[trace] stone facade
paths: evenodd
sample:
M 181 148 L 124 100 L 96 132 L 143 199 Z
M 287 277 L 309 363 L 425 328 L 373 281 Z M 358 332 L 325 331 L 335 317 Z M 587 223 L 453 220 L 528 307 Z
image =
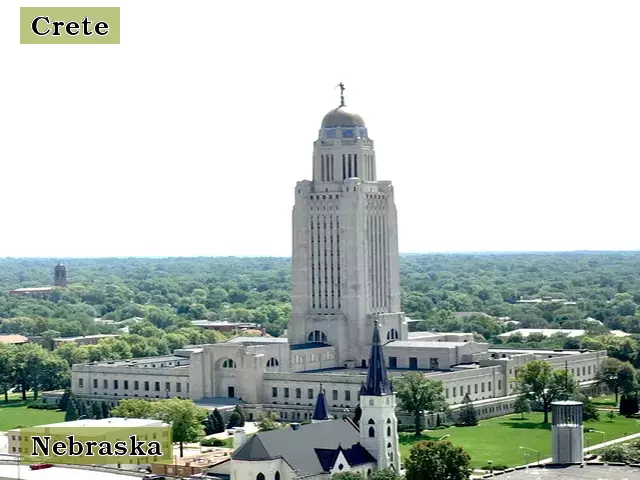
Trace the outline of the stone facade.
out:
M 392 377 L 408 371 L 421 371 L 430 379 L 443 381 L 447 402 L 455 409 L 467 393 L 481 408 L 480 417 L 502 415 L 511 411 L 514 380 L 520 367 L 531 360 L 543 359 L 574 373 L 584 389 L 593 387 L 595 375 L 607 352 L 524 350 L 492 348 L 487 344 L 474 342 L 471 333 L 408 332 L 407 321 L 400 307 L 396 211 L 391 183 L 377 180 L 374 146 L 361 117 L 338 108 L 327 115 L 314 145 L 313 180 L 297 183 L 293 216 L 293 274 L 292 313 L 287 338 L 237 337 L 223 343 L 185 348 L 162 357 L 74 365 L 72 371 L 72 389 L 77 396 L 114 403 L 123 398 L 190 398 L 210 408 L 237 403 L 244 404 L 250 419 L 262 410 L 273 410 L 286 422 L 310 420 L 320 383 L 324 388 L 330 413 L 337 419 L 351 414 L 360 401 L 360 387 L 366 377 L 373 327 L 376 322 L 382 340 L 388 373 Z M 410 423 L 411 419 L 399 415 L 398 422 Z

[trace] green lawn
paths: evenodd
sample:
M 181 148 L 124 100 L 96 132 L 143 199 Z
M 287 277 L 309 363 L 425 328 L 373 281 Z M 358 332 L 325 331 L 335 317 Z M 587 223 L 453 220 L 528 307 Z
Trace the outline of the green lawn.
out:
M 616 407 L 617 405 L 615 401 L 615 395 L 602 395 L 604 396 L 594 397 L 591 400 L 594 405 L 599 408 L 605 408 Z
M 0 431 L 4 431 L 18 427 L 25 427 L 39 425 L 64 421 L 65 413 L 58 411 L 46 410 L 28 409 L 27 406 L 29 402 L 25 403 L 16 396 L 11 396 L 10 400 L 8 404 L 4 403 L 4 399 L 0 399 Z
M 551 426 L 542 424 L 543 414 L 539 412 L 534 412 L 521 419 L 521 415 L 509 415 L 481 421 L 477 427 L 452 427 L 445 429 L 426 431 L 420 439 L 435 440 L 445 435 L 449 435 L 448 440 L 463 447 L 470 454 L 474 468 L 485 466 L 490 459 L 494 465 L 515 466 L 537 461 L 537 453 L 518 448 L 521 446 L 540 451 L 540 459 L 551 457 Z M 640 424 L 637 420 L 616 416 L 612 423 L 602 413 L 598 421 L 585 423 L 585 447 L 602 442 L 603 435 L 599 433 L 587 432 L 588 428 L 605 432 L 606 441 L 635 433 L 640 433 Z M 417 441 L 412 433 L 400 433 L 401 455 L 406 458 L 409 454 L 411 445 Z

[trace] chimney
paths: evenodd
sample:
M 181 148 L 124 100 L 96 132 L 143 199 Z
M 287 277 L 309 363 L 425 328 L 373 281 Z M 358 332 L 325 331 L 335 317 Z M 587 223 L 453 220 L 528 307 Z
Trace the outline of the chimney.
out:
M 233 431 L 233 446 L 234 450 L 238 449 L 241 446 L 246 442 L 247 435 L 245 429 L 241 428 L 235 428 Z
M 552 403 L 551 407 L 552 411 L 552 432 L 553 464 L 573 464 L 582 463 L 583 459 L 583 417 L 582 419 L 583 405 L 581 402 L 571 401 L 560 401 Z
M 290 425 L 292 430 L 296 431 L 300 429 L 301 424 L 299 423 L 291 423 Z

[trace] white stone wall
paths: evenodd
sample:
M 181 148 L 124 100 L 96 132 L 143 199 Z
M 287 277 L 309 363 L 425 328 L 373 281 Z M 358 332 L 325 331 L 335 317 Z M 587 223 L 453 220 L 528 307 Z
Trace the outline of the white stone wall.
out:
M 266 461 L 243 461 L 231 460 L 231 480 L 257 480 L 259 474 L 262 473 L 266 480 L 275 480 L 277 472 L 282 480 L 295 480 L 299 478 L 296 474 L 286 462 L 280 459 Z M 323 480 L 329 476 L 321 476 L 319 477 L 307 477 L 313 480 Z
M 361 404 L 362 414 L 360 422 L 360 442 L 377 460 L 377 466 L 381 469 L 393 467 L 398 468 L 400 460 L 400 455 L 397 426 L 398 422 L 396 416 L 396 398 L 394 394 L 385 396 L 361 396 Z

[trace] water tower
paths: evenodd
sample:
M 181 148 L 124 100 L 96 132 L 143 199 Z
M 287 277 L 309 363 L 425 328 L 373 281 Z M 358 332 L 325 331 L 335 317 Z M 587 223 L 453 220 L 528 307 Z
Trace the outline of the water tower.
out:
M 552 411 L 552 433 L 553 455 L 553 463 L 558 464 L 573 464 L 582 463 L 583 459 L 583 403 L 574 401 L 558 401 L 552 403 L 551 407 Z
M 54 278 L 55 286 L 64 288 L 67 287 L 68 282 L 67 277 L 67 273 L 66 266 L 62 264 L 57 264 L 54 269 Z

